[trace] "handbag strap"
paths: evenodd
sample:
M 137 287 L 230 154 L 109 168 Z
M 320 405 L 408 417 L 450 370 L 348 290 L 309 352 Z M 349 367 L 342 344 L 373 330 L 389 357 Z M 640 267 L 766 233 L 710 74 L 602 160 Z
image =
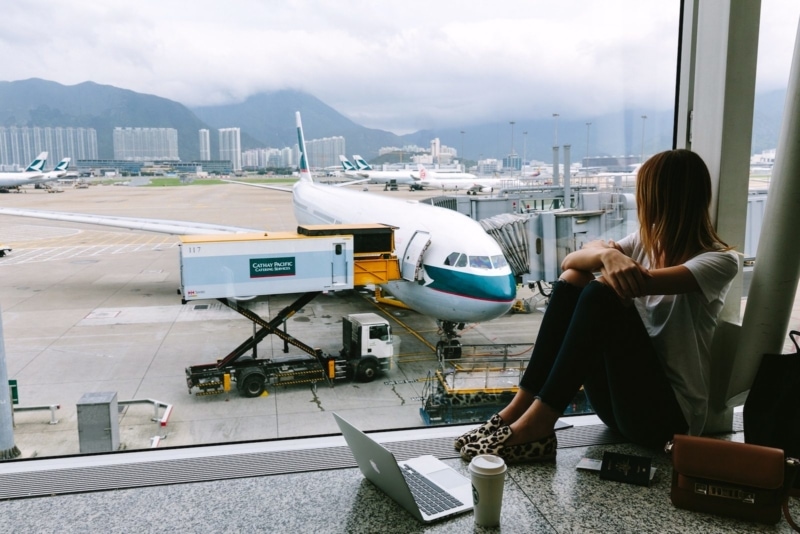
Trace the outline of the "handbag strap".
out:
M 800 331 L 798 331 L 792 330 L 794 331 L 790 331 L 789 336 L 792 341 L 794 344 L 798 353 L 800 354 L 800 343 L 799 343 L 797 338 L 800 337 Z
M 786 464 L 785 493 L 782 505 L 783 514 L 787 522 L 795 532 L 800 532 L 800 528 L 795 522 L 792 517 L 789 508 L 789 500 L 791 488 L 793 487 L 794 481 L 800 467 L 800 460 L 790 457 L 786 457 Z

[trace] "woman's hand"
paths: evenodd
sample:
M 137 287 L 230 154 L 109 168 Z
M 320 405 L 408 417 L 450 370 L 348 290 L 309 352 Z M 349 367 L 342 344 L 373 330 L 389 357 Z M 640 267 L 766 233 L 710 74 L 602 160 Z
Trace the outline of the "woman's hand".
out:
M 599 280 L 613 289 L 620 299 L 627 303 L 636 298 L 646 294 L 646 281 L 651 276 L 648 270 L 621 252 L 612 244 L 606 246 L 607 252 L 602 253 L 600 258 L 602 263 L 600 270 L 601 276 Z

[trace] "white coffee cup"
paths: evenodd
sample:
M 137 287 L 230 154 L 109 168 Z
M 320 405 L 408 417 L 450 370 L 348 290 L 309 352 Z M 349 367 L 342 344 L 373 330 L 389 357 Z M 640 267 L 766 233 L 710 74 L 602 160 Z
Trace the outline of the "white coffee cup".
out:
M 503 459 L 494 455 L 479 455 L 474 457 L 469 466 L 471 477 L 475 523 L 482 526 L 499 526 L 505 475 L 507 468 Z

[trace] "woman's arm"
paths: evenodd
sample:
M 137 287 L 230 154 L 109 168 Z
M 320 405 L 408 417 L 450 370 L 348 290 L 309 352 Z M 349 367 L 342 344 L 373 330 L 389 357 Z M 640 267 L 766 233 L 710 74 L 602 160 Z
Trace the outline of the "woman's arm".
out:
M 573 269 L 584 271 L 601 273 L 600 281 L 613 289 L 622 300 L 628 300 L 645 295 L 679 294 L 699 290 L 699 285 L 689 269 L 683 266 L 649 270 L 625 255 L 614 242 L 595 241 L 587 244 L 581 249 L 567 255 L 562 263 L 562 270 Z

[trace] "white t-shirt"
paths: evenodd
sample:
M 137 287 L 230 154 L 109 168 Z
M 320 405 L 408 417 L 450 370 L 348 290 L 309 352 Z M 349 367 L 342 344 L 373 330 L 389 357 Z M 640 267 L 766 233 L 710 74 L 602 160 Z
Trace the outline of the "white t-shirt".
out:
M 701 291 L 672 295 L 650 295 L 634 299 L 635 305 L 651 338 L 657 353 L 660 357 L 679 404 L 689 425 L 689 435 L 701 435 L 706 422 L 710 384 L 710 347 L 719 314 L 732 281 L 738 271 L 738 258 L 734 251 L 713 251 L 698 254 L 683 264 L 693 274 Z M 639 232 L 634 232 L 617 243 L 625 254 L 648 269 L 649 261 L 642 245 Z

